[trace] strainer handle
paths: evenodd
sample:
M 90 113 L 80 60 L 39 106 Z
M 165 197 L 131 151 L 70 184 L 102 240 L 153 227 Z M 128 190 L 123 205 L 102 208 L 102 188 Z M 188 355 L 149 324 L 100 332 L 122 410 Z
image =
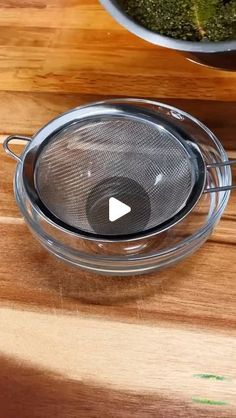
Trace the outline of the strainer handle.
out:
M 226 166 L 236 165 L 236 160 L 229 160 L 227 161 L 223 161 L 218 163 L 214 163 L 207 165 L 207 170 Z M 212 188 L 206 188 L 204 191 L 204 193 L 209 193 L 213 192 L 226 191 L 236 189 L 236 184 L 232 184 L 232 185 L 225 186 Z
M 3 143 L 3 147 L 6 153 L 10 155 L 13 158 L 19 162 L 23 161 L 21 159 L 21 158 L 10 149 L 9 144 L 11 141 L 15 141 L 17 140 L 30 142 L 31 140 L 31 138 L 30 137 L 14 135 L 10 135 L 12 136 L 7 137 Z

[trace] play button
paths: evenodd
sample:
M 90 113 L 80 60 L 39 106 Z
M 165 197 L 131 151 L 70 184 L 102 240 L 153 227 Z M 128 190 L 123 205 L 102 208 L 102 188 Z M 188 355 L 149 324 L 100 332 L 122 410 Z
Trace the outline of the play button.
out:
M 127 205 L 119 200 L 113 197 L 112 196 L 109 200 L 109 220 L 112 222 L 116 221 L 130 212 L 131 212 L 131 207 Z
M 149 198 L 147 193 L 139 183 L 132 179 L 124 177 L 112 177 L 99 182 L 91 191 L 87 200 L 86 210 L 87 220 L 91 228 L 91 232 L 104 236 L 119 236 L 140 233 L 145 229 L 149 222 L 151 210 Z

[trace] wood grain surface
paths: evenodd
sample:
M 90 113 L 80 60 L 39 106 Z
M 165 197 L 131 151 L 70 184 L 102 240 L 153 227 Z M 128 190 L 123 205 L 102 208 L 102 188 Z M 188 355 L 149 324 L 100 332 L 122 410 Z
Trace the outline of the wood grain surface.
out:
M 126 277 L 101 277 L 73 269 L 60 263 L 39 246 L 26 227 L 14 201 L 12 186 L 15 163 L 3 151 L 0 146 L 0 418 L 222 418 L 236 417 L 236 195 L 232 193 L 230 202 L 219 224 L 208 242 L 194 255 L 175 267 L 148 276 Z M 169 103 L 188 111 L 206 123 L 218 136 L 231 157 L 236 158 L 236 74 L 213 70 L 195 65 L 176 52 L 156 47 L 137 38 L 118 25 L 95 0 L 0 0 L 0 144 L 8 134 L 31 135 L 51 118 L 75 106 L 103 98 L 126 96 L 146 97 Z

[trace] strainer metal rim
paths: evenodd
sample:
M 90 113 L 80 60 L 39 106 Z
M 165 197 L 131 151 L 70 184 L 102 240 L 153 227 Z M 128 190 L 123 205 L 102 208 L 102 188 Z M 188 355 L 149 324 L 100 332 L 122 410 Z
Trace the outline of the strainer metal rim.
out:
M 205 186 L 206 178 L 206 171 L 205 162 L 200 150 L 191 144 L 187 136 L 185 141 L 183 139 L 186 135 L 184 131 L 179 132 L 179 128 L 175 127 L 173 135 L 178 136 L 179 141 L 186 150 L 197 157 L 200 168 L 199 173 L 199 178 L 191 192 L 186 206 L 172 218 L 158 226 L 143 232 L 116 237 L 91 233 L 75 228 L 69 226 L 54 216 L 42 203 L 37 193 L 35 193 L 35 181 L 34 176 L 37 159 L 41 149 L 57 132 L 61 131 L 79 120 L 85 120 L 95 116 L 108 115 L 120 115 L 120 111 L 127 112 L 127 106 L 121 106 L 116 104 L 112 106 L 106 103 L 95 103 L 90 106 L 81 107 L 73 109 L 59 116 L 50 122 L 34 135 L 32 142 L 28 144 L 22 157 L 23 171 L 23 180 L 28 196 L 33 203 L 37 211 L 51 224 L 67 233 L 74 234 L 88 240 L 98 240 L 102 242 L 122 242 L 133 241 L 144 238 L 150 237 L 166 230 L 175 225 L 186 217 L 196 205 L 202 195 Z M 136 107 L 128 107 L 129 112 L 134 111 L 133 117 L 139 118 L 144 115 L 150 118 L 155 116 L 155 125 L 157 119 L 166 124 L 165 118 L 154 112 Z M 172 129 L 168 122 L 168 132 Z

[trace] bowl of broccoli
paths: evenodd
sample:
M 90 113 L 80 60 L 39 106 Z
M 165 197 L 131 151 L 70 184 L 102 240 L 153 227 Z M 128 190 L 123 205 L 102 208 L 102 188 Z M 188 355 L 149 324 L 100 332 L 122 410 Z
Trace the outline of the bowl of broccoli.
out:
M 236 0 L 100 0 L 103 5 L 107 10 L 116 20 L 130 31 L 140 37 L 154 44 L 182 51 L 195 61 L 202 64 L 229 70 L 236 70 Z

